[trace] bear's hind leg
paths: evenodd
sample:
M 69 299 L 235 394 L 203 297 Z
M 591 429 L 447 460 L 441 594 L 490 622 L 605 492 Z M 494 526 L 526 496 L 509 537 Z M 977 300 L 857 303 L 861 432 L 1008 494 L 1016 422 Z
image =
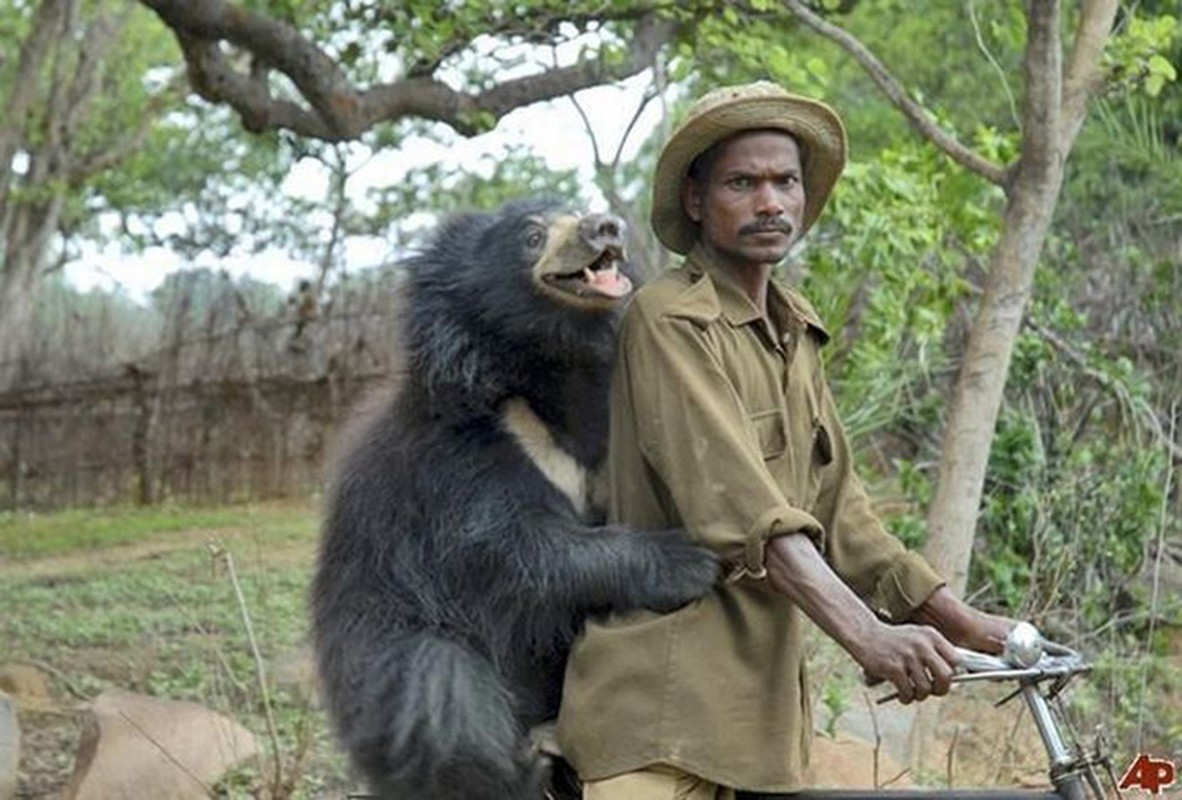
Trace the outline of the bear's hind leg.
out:
M 349 730 L 343 731 L 345 742 L 378 797 L 432 800 L 534 800 L 541 797 L 540 773 L 535 757 L 530 755 L 512 695 L 489 660 L 457 642 L 427 631 L 403 636 L 368 667 L 363 709 Z

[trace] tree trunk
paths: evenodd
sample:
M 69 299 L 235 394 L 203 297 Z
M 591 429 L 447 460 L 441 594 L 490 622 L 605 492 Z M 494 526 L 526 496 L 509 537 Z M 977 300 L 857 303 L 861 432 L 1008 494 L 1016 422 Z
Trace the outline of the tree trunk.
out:
M 105 143 L 88 142 L 82 130 L 96 109 L 95 99 L 103 89 L 102 77 L 110 48 L 121 37 L 129 19 L 131 5 L 100 6 L 85 17 L 79 0 L 42 0 L 32 18 L 31 30 L 23 41 L 15 78 L 7 95 L 0 99 L 0 285 L 0 387 L 12 385 L 32 329 L 33 304 L 59 225 L 67 193 L 82 184 L 86 178 L 127 155 L 145 129 L 121 133 Z M 145 120 L 152 118 L 151 109 L 145 109 Z
M 50 238 L 55 230 L 60 213 L 60 201 L 43 210 L 39 214 L 28 208 L 22 209 L 12 220 L 11 231 L 1 231 L 5 236 L 4 261 L 0 268 L 0 388 L 11 386 L 20 372 L 20 362 L 31 333 L 34 317 L 34 303 L 45 254 Z
M 1035 271 L 1062 182 L 1062 164 L 1057 160 L 1046 169 L 1026 169 L 1025 162 L 1020 168 L 1004 214 L 1001 237 L 992 254 L 984 291 L 970 334 L 950 404 L 940 457 L 938 486 L 928 511 L 925 556 L 947 581 L 950 589 L 958 596 L 964 596 L 976 524 L 993 435 L 1005 389 L 1008 368 L 1032 288 Z
M 942 445 L 937 488 L 927 516 L 928 535 L 925 553 L 958 596 L 963 597 L 992 438 L 1002 399 L 1010 360 L 1062 182 L 1064 165 L 1085 115 L 1088 98 L 1102 78 L 1100 60 L 1116 16 L 1119 0 L 1082 0 L 1068 68 L 1063 68 L 1059 28 L 1061 15 L 1059 0 L 1026 0 L 1027 38 L 1024 62 L 1025 88 L 1020 159 L 1010 170 L 971 150 L 942 129 L 862 43 L 843 29 L 825 20 L 800 0 L 782 0 L 789 11 L 805 25 L 839 45 L 854 58 L 921 136 L 967 169 L 1005 188 L 1007 199 L 1001 238 L 991 257 L 984 293 L 955 385 Z
M 936 492 L 928 511 L 926 556 L 958 596 L 964 595 L 993 435 L 1003 396 L 1010 361 L 1062 183 L 1064 166 L 1085 115 L 1087 100 L 1102 77 L 1099 63 L 1117 13 L 1118 0 L 1082 0 L 1068 67 L 1063 68 L 1059 29 L 1061 13 L 1058 0 L 1026 0 L 1027 38 L 1024 62 L 1025 88 L 1020 159 L 1013 169 L 1005 170 L 967 148 L 942 130 L 866 47 L 846 31 L 824 20 L 799 0 L 784 0 L 785 6 L 804 24 L 835 42 L 852 55 L 909 122 L 923 136 L 964 167 L 1005 188 L 1007 199 L 1000 239 L 991 256 L 982 297 L 953 392 L 942 444 Z M 926 751 L 938 720 L 938 706 L 930 701 L 919 708 L 910 735 L 912 769 L 927 768 Z
M 1063 69 L 1059 31 L 1061 10 L 1056 0 L 1031 0 L 1027 5 L 1027 34 L 1022 145 L 1020 159 L 1008 184 L 1001 238 L 993 252 L 983 294 L 954 389 L 942 444 L 937 488 L 927 514 L 928 537 L 925 554 L 956 595 L 964 596 L 991 444 L 1003 396 L 1008 368 L 1064 176 L 1064 166 L 1085 115 L 1086 100 L 1100 78 L 1099 59 L 1112 27 L 1118 5 L 1115 0 L 1091 0 L 1083 4 L 1067 71 Z
M 1027 6 L 1026 86 L 1021 156 L 1008 185 L 1001 237 L 992 254 L 984 290 L 953 392 L 941 449 L 937 487 L 928 511 L 925 555 L 958 597 L 964 597 L 993 435 L 1003 399 L 1009 365 L 1032 289 L 1037 264 L 1047 236 L 1063 180 L 1064 166 L 1084 117 L 1087 98 L 1099 78 L 1099 59 L 1117 11 L 1115 0 L 1094 0 L 1084 3 L 1068 69 L 1063 73 L 1059 32 L 1060 8 L 1054 0 L 1030 0 Z M 909 736 L 910 762 L 915 771 L 934 768 L 936 754 L 931 752 L 939 720 L 940 704 L 930 702 L 918 708 Z

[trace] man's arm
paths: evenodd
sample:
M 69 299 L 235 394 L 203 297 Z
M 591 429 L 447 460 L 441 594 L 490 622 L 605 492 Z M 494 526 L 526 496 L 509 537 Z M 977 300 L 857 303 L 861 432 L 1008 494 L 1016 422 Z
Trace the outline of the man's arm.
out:
M 848 651 L 868 676 L 886 679 L 894 685 L 903 704 L 947 693 L 958 657 L 951 643 L 983 652 L 1000 654 L 1013 620 L 981 612 L 958 599 L 943 585 L 912 613 L 909 624 L 893 625 L 881 621 L 833 571 L 806 536 L 786 535 L 769 541 L 766 559 L 767 577 L 772 587 L 794 601 L 818 626 Z
M 1002 654 L 1006 637 L 1015 624 L 1014 620 L 982 612 L 958 599 L 950 590 L 942 586 L 914 611 L 909 620 L 919 624 L 935 627 L 948 639 L 955 644 L 972 650 L 993 654 Z
M 957 655 L 951 643 L 933 627 L 920 624 L 891 625 L 879 620 L 864 603 L 834 572 L 806 536 L 786 535 L 770 540 L 766 552 L 767 577 L 772 587 L 792 600 L 827 634 L 847 650 L 868 676 L 885 679 L 893 683 L 903 704 L 921 700 L 932 694 L 944 696 L 949 690 Z

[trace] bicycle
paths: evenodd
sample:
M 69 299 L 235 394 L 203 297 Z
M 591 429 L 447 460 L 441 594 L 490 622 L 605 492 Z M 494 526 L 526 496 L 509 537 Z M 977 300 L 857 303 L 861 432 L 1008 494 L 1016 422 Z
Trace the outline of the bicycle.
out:
M 1099 734 L 1090 750 L 1082 745 L 1069 724 L 1062 705 L 1063 691 L 1072 680 L 1093 670 L 1081 654 L 1065 646 L 1046 640 L 1032 624 L 1022 622 L 1010 632 L 1001 657 L 958 648 L 961 661 L 953 681 L 959 683 L 982 681 L 1016 683 L 1016 688 L 998 702 L 999 706 L 1020 697 L 1031 714 L 1048 756 L 1048 775 L 1052 789 L 993 788 L 989 789 L 925 789 L 921 788 L 864 790 L 836 789 L 807 790 L 792 794 L 737 793 L 738 800 L 902 800 L 909 798 L 932 800 L 1100 800 L 1119 795 L 1108 746 Z M 892 694 L 879 699 L 880 703 L 895 699 Z M 1106 788 L 1101 776 L 1106 777 L 1110 788 Z

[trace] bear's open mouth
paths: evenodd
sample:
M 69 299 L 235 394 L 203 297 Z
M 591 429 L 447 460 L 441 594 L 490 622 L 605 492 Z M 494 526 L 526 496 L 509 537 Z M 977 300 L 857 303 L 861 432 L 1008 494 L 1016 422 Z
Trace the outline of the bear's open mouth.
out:
M 622 249 L 608 246 L 602 251 L 595 260 L 580 270 L 567 273 L 552 273 L 544 276 L 544 280 L 551 285 L 562 290 L 579 296 L 594 295 L 615 299 L 627 296 L 632 290 L 632 281 L 618 269 L 623 259 Z

